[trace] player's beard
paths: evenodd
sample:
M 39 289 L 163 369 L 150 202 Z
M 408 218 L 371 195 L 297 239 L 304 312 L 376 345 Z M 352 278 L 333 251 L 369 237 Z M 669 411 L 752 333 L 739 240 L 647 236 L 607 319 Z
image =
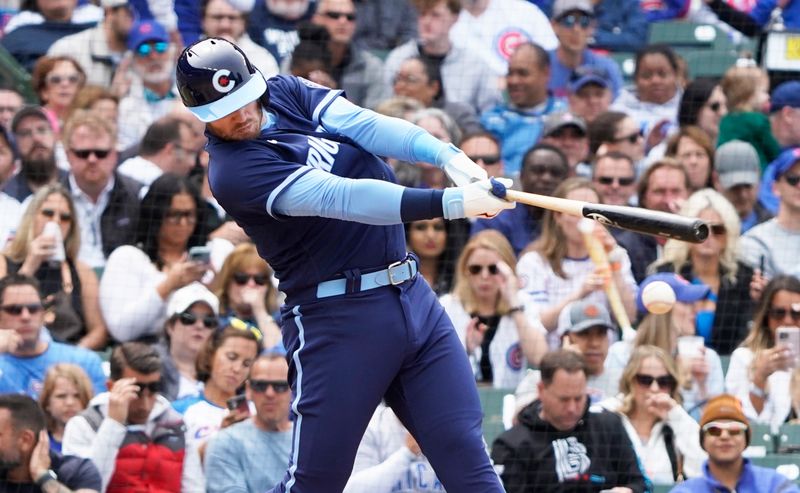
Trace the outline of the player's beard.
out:
M 213 125 L 213 123 L 208 124 L 208 127 L 212 134 L 224 140 L 233 141 L 239 141 L 256 139 L 260 136 L 263 119 L 263 109 L 259 103 L 258 108 L 259 112 L 255 122 L 251 121 L 239 125 L 230 130 L 223 130 L 218 127 Z

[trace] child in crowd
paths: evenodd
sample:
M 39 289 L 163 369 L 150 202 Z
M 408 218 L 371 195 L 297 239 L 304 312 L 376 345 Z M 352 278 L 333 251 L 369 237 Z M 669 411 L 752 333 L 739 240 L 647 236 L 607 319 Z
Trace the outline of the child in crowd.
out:
M 731 140 L 741 140 L 752 144 L 758 153 L 762 170 L 777 157 L 781 150 L 779 145 L 772 134 L 769 119 L 765 114 L 768 110 L 770 99 L 769 92 L 769 79 L 765 70 L 755 66 L 734 66 L 726 72 L 721 82 L 721 87 L 727 99 L 729 113 L 721 119 L 717 147 Z

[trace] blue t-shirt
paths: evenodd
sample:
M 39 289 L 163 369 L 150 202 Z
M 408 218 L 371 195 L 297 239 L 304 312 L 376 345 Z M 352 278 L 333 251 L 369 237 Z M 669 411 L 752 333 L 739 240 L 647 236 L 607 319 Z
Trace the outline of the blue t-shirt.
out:
M 35 399 L 39 397 L 47 370 L 52 366 L 59 363 L 73 363 L 82 368 L 88 375 L 92 383 L 95 395 L 106 391 L 106 377 L 103 371 L 101 361 L 97 354 L 86 349 L 57 342 L 50 341 L 45 352 L 37 356 L 25 357 L 19 357 L 9 354 L 0 354 L 0 393 L 16 393 L 25 394 Z
M 315 168 L 345 178 L 368 178 L 396 183 L 394 173 L 386 163 L 348 138 L 327 132 L 321 127 L 320 116 L 333 101 L 342 94 L 297 78 L 280 76 L 268 80 L 270 102 L 267 109 L 274 118 L 274 124 L 262 129 L 259 139 L 244 141 L 223 141 L 210 134 L 207 149 L 210 155 L 209 180 L 212 192 L 222 207 L 241 225 L 257 246 L 260 254 L 270 263 L 280 281 L 279 288 L 290 296 L 355 268 L 364 272 L 383 267 L 406 256 L 403 227 L 399 224 L 383 226 L 312 216 L 286 218 L 273 209 L 276 200 L 284 190 L 306 173 Z
M 623 79 L 619 66 L 616 61 L 606 56 L 600 55 L 586 49 L 583 53 L 583 59 L 580 65 L 593 67 L 597 69 L 604 70 L 607 74 L 607 78 L 611 83 L 612 99 L 616 98 L 624 83 Z M 567 97 L 568 93 L 568 87 L 573 71 L 573 69 L 567 67 L 560 62 L 556 54 L 556 49 L 549 52 L 550 58 L 550 77 L 548 85 L 548 89 L 557 97 Z
M 514 250 L 517 256 L 533 241 L 539 237 L 541 227 L 540 220 L 536 219 L 531 213 L 532 207 L 526 206 L 520 204 L 513 209 L 503 211 L 495 217 L 490 219 L 479 219 L 472 224 L 471 231 L 471 235 L 474 235 L 481 231 L 488 229 L 493 229 L 499 231 L 508 239 Z
M 299 41 L 299 36 L 297 32 L 297 25 L 303 22 L 309 21 L 316 8 L 315 2 L 309 2 L 309 8 L 300 19 L 292 21 L 278 17 L 269 12 L 266 5 L 266 1 L 256 1 L 253 9 L 247 17 L 247 32 L 252 40 L 269 51 L 280 65 L 287 56 L 291 55 Z

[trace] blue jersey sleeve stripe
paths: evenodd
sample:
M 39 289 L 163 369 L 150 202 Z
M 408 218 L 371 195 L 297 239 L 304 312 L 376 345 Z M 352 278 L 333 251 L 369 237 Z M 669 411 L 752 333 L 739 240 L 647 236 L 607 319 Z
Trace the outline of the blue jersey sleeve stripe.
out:
M 308 167 L 301 167 L 292 173 L 287 177 L 269 194 L 266 205 L 266 210 L 269 215 L 277 219 L 274 213 L 274 204 L 283 191 L 302 176 L 312 170 L 314 168 Z
M 331 90 L 319 103 L 314 110 L 312 117 L 312 122 L 316 125 L 320 125 L 320 116 L 324 111 L 343 91 L 339 90 Z

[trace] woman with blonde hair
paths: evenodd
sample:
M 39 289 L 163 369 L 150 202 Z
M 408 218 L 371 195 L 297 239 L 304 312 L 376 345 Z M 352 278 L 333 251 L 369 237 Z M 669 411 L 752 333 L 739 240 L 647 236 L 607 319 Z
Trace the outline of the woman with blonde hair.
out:
M 528 364 L 537 365 L 547 349 L 544 331 L 535 316 L 525 310 L 518 297 L 518 283 L 514 271 L 516 260 L 511 245 L 502 234 L 494 230 L 485 230 L 472 237 L 465 246 L 456 264 L 455 283 L 453 291 L 440 299 L 468 353 L 477 381 L 499 388 L 514 388 L 524 376 Z
M 663 258 L 653 267 L 660 272 L 674 272 L 694 283 L 701 283 L 710 287 L 710 295 L 697 312 L 696 327 L 697 335 L 704 337 L 707 345 L 723 355 L 729 355 L 747 335 L 748 323 L 752 316 L 753 302 L 749 292 L 749 284 L 754 272 L 749 266 L 737 260 L 741 223 L 735 209 L 725 197 L 711 189 L 703 189 L 692 194 L 683 205 L 680 211 L 681 215 L 703 219 L 710 225 L 710 235 L 704 243 L 694 244 L 671 240 L 665 244 Z
M 675 362 L 669 354 L 659 347 L 643 344 L 634 350 L 620 380 L 620 394 L 618 398 L 604 401 L 604 406 L 620 414 L 625 428 L 648 478 L 656 484 L 671 484 L 685 477 L 697 477 L 702 475 L 702 464 L 707 456 L 699 444 L 699 424 L 681 407 L 680 379 Z
M 42 390 L 39 396 L 39 403 L 46 416 L 50 447 L 53 451 L 61 453 L 62 442 L 65 425 L 69 419 L 77 415 L 86 408 L 93 395 L 92 383 L 84 370 L 78 365 L 66 363 L 59 363 L 49 368 L 46 374 Z
M 221 326 L 225 326 L 231 318 L 238 318 L 258 327 L 264 335 L 264 347 L 270 348 L 282 342 L 280 330 L 272 315 L 278 312 L 278 292 L 272 281 L 273 272 L 267 262 L 260 257 L 254 244 L 247 242 L 236 246 L 226 259 L 216 276 L 214 294 L 219 298 Z
M 588 250 L 582 234 L 578 229 L 579 218 L 548 210 L 543 215 L 541 235 L 522 253 L 517 266 L 517 274 L 521 280 L 521 287 L 525 297 L 525 302 L 537 311 L 543 325 L 548 332 L 548 342 L 551 349 L 560 347 L 562 334 L 557 331 L 559 314 L 568 303 L 585 299 L 609 305 L 603 288 L 608 281 L 616 285 L 629 318 L 633 319 L 635 315 L 634 297 L 636 286 L 627 252 L 618 246 L 615 240 L 604 228 L 596 226 L 593 233 L 604 246 L 611 261 L 611 272 L 596 266 L 589 256 Z M 591 182 L 584 178 L 569 178 L 558 186 L 553 193 L 555 197 L 599 203 L 599 196 Z
M 35 277 L 40 283 L 47 312 L 45 323 L 53 339 L 59 342 L 71 343 L 94 350 L 102 349 L 107 343 L 108 335 L 106 324 L 101 314 L 98 296 L 98 279 L 92 268 L 77 259 L 80 246 L 80 229 L 77 223 L 76 209 L 68 191 L 58 183 L 41 187 L 33 196 L 22 218 L 14 238 L 0 257 L 0 279 L 9 273 L 17 273 Z

